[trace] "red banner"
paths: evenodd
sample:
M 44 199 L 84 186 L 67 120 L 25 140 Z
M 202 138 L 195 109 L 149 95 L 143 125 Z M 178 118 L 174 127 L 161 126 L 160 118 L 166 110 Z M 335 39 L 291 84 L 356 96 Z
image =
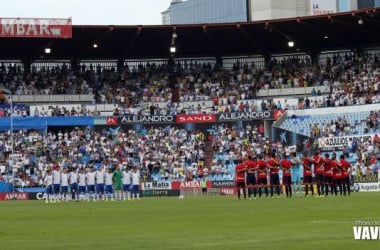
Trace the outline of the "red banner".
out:
M 109 125 L 117 125 L 118 123 L 118 117 L 116 116 L 110 116 L 106 117 L 106 124 Z
M 211 123 L 216 122 L 216 115 L 214 114 L 193 114 L 189 115 L 178 115 L 176 116 L 176 120 L 178 124 L 183 123 Z
M 35 18 L 37 19 L 29 18 L 0 18 L 0 37 L 8 37 L 47 38 L 72 38 L 72 23 L 71 19 L 43 19 Z
M 0 193 L 0 201 L 20 200 L 29 200 L 29 193 L 25 192 L 3 192 L 5 193 Z
M 283 110 L 276 110 L 274 111 L 273 112 L 273 116 L 275 120 L 276 120 L 282 117 L 282 115 L 287 111 Z
M 202 185 L 203 184 L 199 181 L 185 181 L 181 182 L 175 181 L 173 182 L 172 183 L 172 188 L 173 190 L 184 189 L 201 189 Z

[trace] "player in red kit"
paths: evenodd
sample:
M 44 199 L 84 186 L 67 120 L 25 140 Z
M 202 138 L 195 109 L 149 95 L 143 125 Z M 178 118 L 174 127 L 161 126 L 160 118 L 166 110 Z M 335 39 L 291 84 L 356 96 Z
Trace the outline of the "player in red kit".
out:
M 311 190 L 312 195 L 314 195 L 314 191 L 312 181 L 312 164 L 314 163 L 314 159 L 312 159 L 308 157 L 306 152 L 303 152 L 302 162 L 303 168 L 303 183 L 305 186 L 305 197 L 308 197 L 309 185 Z
M 331 160 L 328 153 L 326 153 L 324 159 L 323 158 L 324 164 L 323 162 L 324 176 L 325 194 L 327 197 L 329 192 L 329 186 L 332 193 L 333 191 L 333 186 L 332 188 L 333 182 L 333 169 L 331 165 Z
M 241 161 L 243 160 L 238 160 L 238 163 L 235 168 L 236 183 L 238 199 L 240 200 L 241 192 L 241 190 L 239 189 L 243 189 L 243 193 L 244 199 L 246 199 L 245 180 L 246 165 Z
M 337 195 L 337 191 L 339 187 L 340 196 L 341 195 L 343 194 L 342 189 L 341 180 L 342 176 L 341 171 L 341 164 L 340 162 L 336 160 L 336 154 L 334 153 L 333 152 L 330 164 L 333 170 L 333 190 L 335 195 Z
M 268 197 L 267 177 L 267 164 L 264 160 L 262 155 L 259 155 L 258 158 L 259 158 L 257 162 L 258 174 L 257 176 L 258 180 L 259 198 L 261 198 L 262 194 L 262 189 L 264 186 L 264 189 L 266 197 Z
M 253 191 L 254 198 L 256 198 L 257 193 L 256 184 L 256 175 L 255 173 L 257 169 L 256 157 L 253 157 L 250 155 L 245 163 L 247 169 L 246 180 L 246 184 L 248 187 L 248 197 L 250 200 L 252 192 Z
M 341 182 L 343 189 L 343 193 L 345 196 L 347 192 L 348 194 L 349 196 L 350 194 L 350 178 L 349 174 L 351 170 L 351 164 L 347 161 L 345 160 L 345 156 L 341 154 L 340 159 L 342 174 Z
M 276 193 L 278 198 L 280 195 L 280 190 L 279 171 L 279 166 L 280 164 L 278 160 L 277 161 L 275 157 L 275 153 L 272 152 L 271 154 L 271 158 L 267 161 L 267 168 L 269 168 L 270 172 L 270 190 L 271 198 L 273 197 L 274 189 L 275 187 L 276 189 Z
M 319 152 L 320 151 L 317 151 L 314 156 L 314 170 L 315 178 L 317 185 L 317 187 L 318 197 L 322 197 L 324 194 L 324 187 L 323 180 L 324 182 L 323 171 L 324 173 L 323 166 L 323 160 Z
M 291 169 L 293 165 L 293 164 L 287 157 L 285 152 L 283 155 L 283 158 L 280 163 L 281 168 L 283 171 L 283 185 L 285 185 L 285 187 L 286 197 L 291 198 L 292 196 L 292 192 L 291 183 L 292 185 L 291 176 Z

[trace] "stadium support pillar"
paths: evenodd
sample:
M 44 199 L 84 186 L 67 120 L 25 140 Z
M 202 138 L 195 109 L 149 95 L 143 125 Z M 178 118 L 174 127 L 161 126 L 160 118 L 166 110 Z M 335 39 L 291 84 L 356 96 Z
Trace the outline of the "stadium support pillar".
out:
M 267 138 L 272 138 L 272 132 L 271 128 L 273 123 L 273 121 L 268 120 L 264 120 L 264 136 Z
M 29 58 L 25 58 L 22 62 L 23 62 L 24 70 L 25 73 L 30 73 L 32 61 L 31 58 L 27 57 Z
M 264 57 L 265 68 L 268 69 L 270 67 L 271 59 L 271 54 L 267 53 L 263 55 Z
M 220 70 L 219 69 L 223 66 L 223 58 L 219 56 L 217 56 L 216 59 L 216 66 L 215 64 L 216 69 Z
M 168 60 L 167 66 L 168 76 L 168 86 L 171 88 L 172 92 L 172 102 L 179 102 L 179 92 L 177 82 L 177 76 L 175 70 L 174 71 L 175 66 L 175 62 L 173 56 L 170 56 Z
M 319 64 L 319 55 L 320 53 L 316 51 L 312 51 L 310 54 L 312 66 L 313 65 Z
M 75 71 L 78 69 L 79 65 L 78 60 L 75 58 L 74 57 L 71 61 L 71 69 Z
M 117 72 L 120 72 L 124 67 L 124 59 L 123 58 L 119 58 L 117 62 Z

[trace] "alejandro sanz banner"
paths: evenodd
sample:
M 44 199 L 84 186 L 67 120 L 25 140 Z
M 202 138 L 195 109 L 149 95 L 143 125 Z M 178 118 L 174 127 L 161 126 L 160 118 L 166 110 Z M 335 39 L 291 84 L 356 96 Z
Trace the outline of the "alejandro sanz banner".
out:
M 279 113 L 283 114 L 278 111 L 266 111 L 262 112 L 256 111 L 251 112 L 235 112 L 231 113 L 211 114 L 189 114 L 167 115 L 126 115 L 117 117 L 117 122 L 115 121 L 116 117 L 113 117 L 112 124 L 109 125 L 136 124 L 177 124 L 200 123 L 213 123 L 233 121 L 241 121 L 270 120 L 278 119 L 280 117 Z

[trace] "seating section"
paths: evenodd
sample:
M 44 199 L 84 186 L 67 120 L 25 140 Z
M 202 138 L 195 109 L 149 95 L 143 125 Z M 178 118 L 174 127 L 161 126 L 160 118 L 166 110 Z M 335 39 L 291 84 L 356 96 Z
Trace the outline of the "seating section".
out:
M 336 128 L 334 134 L 334 128 L 332 132 L 331 130 L 333 136 L 342 136 L 360 134 L 365 134 L 378 132 L 376 127 L 367 130 L 367 122 L 371 112 L 355 112 L 357 113 L 334 114 L 312 115 L 291 116 L 287 117 L 281 124 L 279 127 L 284 129 L 308 136 L 313 136 L 313 127 L 316 126 L 320 129 L 320 136 L 327 136 L 332 135 L 327 133 L 327 131 L 332 129 L 332 124 L 336 125 L 341 123 L 345 124 L 343 131 Z

